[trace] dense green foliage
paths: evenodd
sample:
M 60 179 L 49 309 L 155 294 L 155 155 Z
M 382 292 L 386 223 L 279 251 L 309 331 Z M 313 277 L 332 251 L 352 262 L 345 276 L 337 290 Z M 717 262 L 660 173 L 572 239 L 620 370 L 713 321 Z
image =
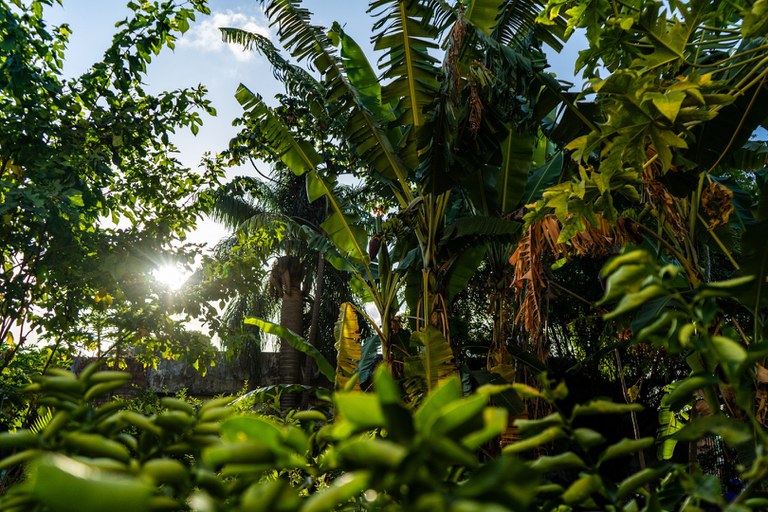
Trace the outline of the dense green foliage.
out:
M 100 510 L 100 496 L 118 497 L 123 510 L 333 510 L 560 511 L 765 510 L 767 506 L 768 355 L 766 142 L 755 135 L 768 126 L 768 30 L 765 1 L 552 0 L 548 2 L 371 0 L 378 71 L 341 25 L 317 27 L 299 0 L 263 0 L 262 5 L 288 58 L 266 37 L 223 27 L 224 40 L 264 54 L 287 89 L 275 108 L 242 83 L 235 94 L 244 109 L 240 133 L 208 170 L 257 158 L 274 168 L 264 182 L 244 178 L 198 197 L 233 228 L 234 237 L 207 265 L 202 287 L 211 293 L 184 306 L 215 321 L 215 308 L 197 300 L 229 300 L 244 305 L 222 333 L 250 339 L 256 329 L 283 337 L 284 384 L 250 396 L 272 396 L 258 413 L 238 412 L 220 400 L 198 407 L 168 398 L 143 415 L 108 397 L 127 377 L 90 368 L 78 376 L 52 369 L 28 389 L 41 411 L 37 423 L 0 437 L 5 482 L 28 470 L 28 477 L 8 490 L 0 505 L 13 510 Z M 33 304 L 47 312 L 33 320 L 61 339 L 81 322 L 103 322 L 106 310 L 153 317 L 152 326 L 165 326 L 165 312 L 131 302 L 131 287 L 102 267 L 124 248 L 154 251 L 158 237 L 183 234 L 197 211 L 163 212 L 214 176 L 197 176 L 178 168 L 168 154 L 167 130 L 200 122 L 186 107 L 208 108 L 199 92 L 178 92 L 152 101 L 137 83 L 150 54 L 185 29 L 194 11 L 169 4 L 133 6 L 138 16 L 127 24 L 101 64 L 79 81 L 62 83 L 58 71 L 66 32 L 51 37 L 42 24 L 41 3 L 7 9 L 4 41 L 28 40 L 1 69 L 26 77 L 33 63 L 48 62 L 41 76 L 6 81 L 8 131 L 1 138 L 4 222 L 12 235 L 4 250 L 3 327 L 23 319 Z M 331 298 L 341 307 L 333 334 L 336 368 L 321 351 L 332 342 L 304 313 L 319 311 L 325 261 L 350 282 Z M 586 82 L 574 93 L 548 72 L 542 43 L 557 51 L 576 30 L 589 42 L 576 63 Z M 281 392 L 311 391 L 297 380 L 303 353 L 336 388 L 333 396 L 318 392 L 313 410 L 281 409 Z M 257 297 L 271 285 L 280 303 L 281 325 L 246 316 L 270 314 Z M 53 97 L 55 120 L 44 110 L 19 107 L 32 92 Z M 134 221 L 130 230 L 106 230 L 96 221 L 111 214 Z M 54 260 L 48 246 L 64 240 L 75 262 Z M 147 327 L 139 321 L 124 328 L 127 337 L 147 337 Z M 142 194 L 120 188 L 126 176 L 140 181 Z M 351 178 L 362 186 L 354 198 L 339 184 Z M 150 345 L 150 356 L 171 355 L 170 344 Z M 307 191 L 306 202 L 285 202 L 299 186 Z M 141 281 L 143 273 L 123 263 L 126 278 Z M 49 208 L 34 202 L 41 196 L 64 199 Z M 24 123 L 43 134 L 27 141 Z M 116 127 L 131 126 L 132 143 Z
M 112 356 L 124 346 L 144 346 L 147 354 L 170 350 L 173 341 L 185 336 L 184 329 L 168 318 L 166 291 L 152 285 L 151 271 L 162 263 L 163 255 L 174 250 L 183 262 L 192 260 L 190 249 L 173 249 L 193 226 L 206 207 L 205 201 L 193 202 L 192 197 L 214 183 L 220 172 L 211 167 L 196 174 L 180 164 L 170 137 L 175 130 L 190 129 L 195 133 L 202 120 L 200 112 L 214 113 L 202 86 L 153 95 L 145 91 L 142 81 L 153 56 L 176 41 L 198 12 L 208 13 L 203 2 L 131 4 L 132 17 L 119 23 L 112 41 L 101 60 L 80 76 L 69 79 L 61 74 L 69 32 L 68 26 L 48 27 L 42 14 L 51 1 L 0 2 L 2 54 L 0 58 L 0 221 L 0 339 L 13 348 L 0 357 L 0 369 L 5 369 L 29 339 L 48 338 L 57 349 L 92 347 L 103 341 Z M 183 351 L 183 344 L 177 342 L 173 351 Z

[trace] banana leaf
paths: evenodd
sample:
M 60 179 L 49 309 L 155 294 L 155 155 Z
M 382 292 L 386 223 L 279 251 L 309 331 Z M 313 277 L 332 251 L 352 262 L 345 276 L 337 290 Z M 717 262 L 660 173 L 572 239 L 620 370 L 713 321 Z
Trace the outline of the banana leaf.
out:
M 335 388 L 350 391 L 347 387 L 350 380 L 358 370 L 358 365 L 362 358 L 360 339 L 360 328 L 354 306 L 345 301 L 340 307 L 339 317 L 334 329 L 335 347 L 337 351 L 337 365 L 335 375 Z M 356 379 L 353 390 L 360 390 L 359 379 Z

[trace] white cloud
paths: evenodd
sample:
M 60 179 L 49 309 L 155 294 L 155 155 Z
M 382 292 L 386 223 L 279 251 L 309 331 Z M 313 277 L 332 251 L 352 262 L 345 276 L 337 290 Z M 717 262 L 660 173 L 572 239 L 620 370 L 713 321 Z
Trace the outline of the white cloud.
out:
M 228 49 L 237 60 L 244 61 L 250 60 L 255 54 L 251 51 L 244 51 L 242 47 L 238 45 L 224 43 L 219 28 L 228 27 L 238 28 L 270 38 L 269 29 L 264 20 L 254 16 L 250 16 L 246 14 L 228 10 L 224 12 L 214 12 L 203 20 L 192 25 L 190 29 L 179 41 L 179 45 L 199 49 L 206 52 L 218 53 Z

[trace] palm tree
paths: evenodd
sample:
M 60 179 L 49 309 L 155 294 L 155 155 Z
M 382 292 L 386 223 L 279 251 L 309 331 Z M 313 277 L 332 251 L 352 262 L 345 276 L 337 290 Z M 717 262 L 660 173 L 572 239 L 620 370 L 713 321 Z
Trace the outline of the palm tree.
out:
M 261 178 L 239 178 L 219 190 L 214 196 L 213 217 L 244 237 L 260 233 L 254 240 L 259 244 L 260 264 L 271 266 L 267 282 L 280 312 L 280 325 L 300 335 L 307 335 L 309 343 L 331 354 L 325 340 L 331 340 L 332 327 L 341 300 L 329 306 L 330 298 L 351 300 L 348 282 L 340 277 L 338 271 L 325 265 L 325 254 L 329 248 L 323 246 L 321 224 L 327 214 L 326 198 L 308 198 L 303 179 L 290 172 L 280 151 L 275 149 L 270 131 L 255 118 L 247 113 L 239 122 L 242 128 L 224 155 L 232 166 L 249 161 Z M 306 146 L 315 148 L 323 154 L 329 167 L 354 171 L 355 163 L 345 145 L 337 143 L 343 119 L 318 115 L 317 105 L 323 93 L 322 86 L 307 73 L 285 61 L 265 38 L 249 33 L 249 44 L 269 57 L 277 74 L 286 83 L 286 94 L 277 96 L 280 105 L 274 110 L 288 125 L 293 136 L 300 138 Z M 283 339 L 280 348 L 280 382 L 284 384 L 309 383 L 311 370 L 309 360 L 302 374 L 303 355 Z M 260 172 L 256 160 L 268 163 L 273 169 L 269 174 Z M 296 406 L 295 395 L 284 395 L 283 407 Z M 309 320 L 304 310 L 313 289 L 314 294 Z M 246 33 L 234 31 L 239 37 Z
M 317 256 L 302 238 L 300 232 L 301 225 L 312 224 L 308 218 L 317 217 L 317 207 L 302 199 L 301 182 L 290 173 L 273 173 L 269 178 L 271 185 L 252 177 L 241 177 L 222 187 L 215 195 L 211 216 L 232 230 L 233 234 L 226 243 L 220 244 L 221 248 L 247 247 L 247 252 L 253 272 L 263 282 L 237 296 L 227 309 L 227 315 L 241 325 L 242 319 L 248 316 L 268 317 L 279 309 L 280 325 L 300 335 L 305 333 L 305 305 L 311 288 L 314 271 L 311 267 Z M 284 384 L 301 383 L 301 353 L 283 341 L 280 346 L 279 367 L 279 381 Z M 285 407 L 292 407 L 296 403 L 286 395 Z M 249 306 L 260 305 L 271 302 L 271 307 L 254 308 Z M 268 292 L 272 299 L 264 297 Z

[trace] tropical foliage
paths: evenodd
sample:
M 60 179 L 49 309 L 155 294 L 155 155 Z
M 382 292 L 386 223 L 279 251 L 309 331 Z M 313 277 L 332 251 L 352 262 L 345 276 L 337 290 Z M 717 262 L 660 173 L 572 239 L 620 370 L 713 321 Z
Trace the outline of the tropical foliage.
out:
M 66 24 L 49 29 L 42 14 L 51 1 L 0 2 L 2 54 L 0 58 L 0 119 L 3 127 L 0 139 L 0 262 L 0 340 L 12 347 L 0 356 L 0 370 L 5 371 L 21 348 L 37 338 L 48 338 L 55 349 L 94 348 L 105 332 L 104 349 L 143 345 L 146 354 L 184 351 L 177 335 L 185 332 L 177 322 L 170 321 L 163 290 L 148 289 L 152 270 L 162 264 L 163 256 L 174 251 L 183 263 L 195 257 L 189 248 L 172 249 L 194 225 L 206 207 L 205 202 L 190 203 L 190 195 L 215 183 L 221 171 L 209 167 L 197 173 L 181 166 L 169 135 L 180 128 L 196 132 L 202 120 L 200 112 L 215 113 L 205 96 L 204 86 L 151 95 L 141 85 L 151 59 L 185 32 L 197 13 L 209 13 L 203 2 L 148 4 L 131 4 L 132 17 L 121 22 L 104 58 L 79 77 L 68 79 L 61 73 L 70 30 Z
M 206 300 L 232 299 L 228 322 L 236 335 L 275 334 L 284 340 L 284 384 L 250 394 L 270 401 L 273 414 L 237 413 L 220 401 L 198 407 L 170 399 L 145 414 L 125 410 L 118 399 L 96 406 L 126 380 L 122 374 L 88 369 L 79 376 L 52 369 L 28 389 L 45 406 L 36 423 L 0 437 L 4 475 L 19 475 L 25 463 L 30 477 L 10 489 L 0 503 L 11 510 L 99 510 L 82 496 L 125 496 L 119 506 L 129 510 L 475 510 L 558 511 L 764 510 L 768 505 L 765 452 L 768 405 L 766 358 L 766 140 L 768 88 L 767 13 L 764 1 L 553 0 L 541 3 L 494 0 L 371 0 L 375 66 L 340 24 L 318 27 L 299 0 L 263 0 L 264 9 L 280 44 L 236 28 L 222 28 L 224 40 L 263 54 L 286 89 L 275 105 L 241 83 L 235 95 L 244 110 L 238 135 L 208 169 L 253 160 L 273 167 L 259 179 L 244 178 L 196 197 L 232 227 L 233 236 L 207 264 L 202 281 L 212 295 L 192 298 L 185 311 L 219 314 Z M 69 197 L 72 208 L 85 208 L 77 236 L 85 245 L 103 208 L 136 219 L 134 232 L 162 221 L 120 203 L 110 206 L 85 192 L 90 174 Z M 587 44 L 575 64 L 585 81 L 577 93 L 548 73 L 546 56 L 583 36 Z M 21 165 L 24 146 L 16 139 L 0 144 L 7 151 L 2 194 L 37 194 L 37 185 L 20 186 L 32 164 Z M 63 309 L 66 282 L 34 266 L 22 297 L 40 297 Z M 55 36 L 46 36 L 36 2 L 18 22 L 34 42 L 47 41 L 52 80 L 60 64 Z M 158 127 L 124 150 L 120 138 L 107 140 L 115 167 L 133 158 L 120 152 L 157 143 Z M 304 353 L 335 392 L 320 392 L 298 381 Z M 6 258 L 19 258 L 21 240 L 38 240 L 20 216 Z M 271 285 L 282 313 L 278 326 L 255 298 Z M 323 294 L 326 262 L 349 283 L 337 294 Z M 321 297 L 334 304 L 334 333 L 319 328 Z M 287 409 L 282 393 L 302 391 L 310 410 Z M 196 125 L 198 118 L 170 108 L 167 123 Z M 100 304 L 119 298 L 117 280 L 96 295 Z M 299 188 L 306 190 L 306 202 L 279 203 Z M 44 324 L 54 335 L 75 323 Z M 39 287 L 56 286 L 56 294 L 30 294 Z M 78 280 L 91 292 L 102 290 L 89 280 Z M 8 314 L 9 322 L 23 319 L 23 309 Z M 342 183 L 360 184 L 353 198 Z M 11 281 L 27 268 L 4 271 Z M 73 253 L 99 259 L 102 251 Z M 201 96 L 186 105 L 207 106 Z M 148 60 L 138 44 L 138 63 Z M 49 144 L 49 156 L 64 146 Z

